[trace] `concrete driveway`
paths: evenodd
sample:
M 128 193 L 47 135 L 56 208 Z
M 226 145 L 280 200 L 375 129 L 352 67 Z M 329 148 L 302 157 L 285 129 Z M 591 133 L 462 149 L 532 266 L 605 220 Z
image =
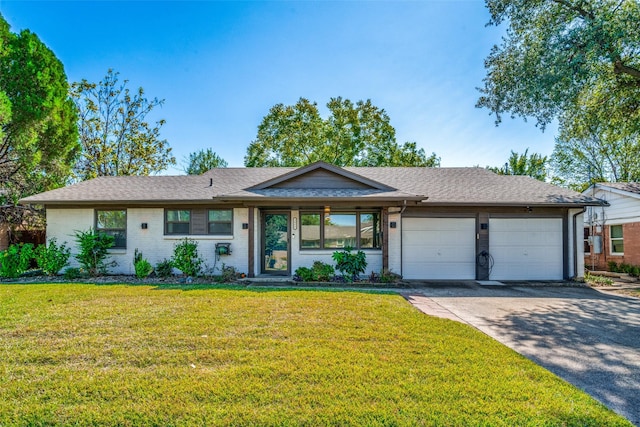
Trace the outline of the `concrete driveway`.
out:
M 423 288 L 402 292 L 407 299 L 426 313 L 465 322 L 506 345 L 586 392 L 640 427 L 640 299 L 607 294 L 585 287 L 547 286 L 481 286 L 474 282 L 461 283 L 429 284 Z

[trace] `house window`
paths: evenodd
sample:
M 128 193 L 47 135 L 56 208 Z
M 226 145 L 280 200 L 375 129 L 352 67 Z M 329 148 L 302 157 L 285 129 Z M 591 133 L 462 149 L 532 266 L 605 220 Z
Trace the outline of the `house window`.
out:
M 233 235 L 233 211 L 229 209 L 223 210 L 208 210 L 208 234 L 227 235 Z
M 165 235 L 222 235 L 226 236 L 233 235 L 233 209 L 167 209 L 165 212 Z
M 127 221 L 126 210 L 96 210 L 96 216 L 95 227 L 96 231 L 110 235 L 114 237 L 114 244 L 113 248 L 126 249 L 126 225 Z
M 191 210 L 166 210 L 165 227 L 165 233 L 169 235 L 179 235 L 181 234 L 186 235 L 190 234 L 190 228 Z
M 379 213 L 360 213 L 359 230 L 359 248 L 381 248 L 381 218 Z
M 591 250 L 590 227 L 584 227 L 584 254 L 590 254 Z
M 316 249 L 321 247 L 320 228 L 321 214 L 317 213 L 302 213 L 300 217 L 301 229 L 301 249 Z
M 624 255 L 623 236 L 623 225 L 610 225 L 610 248 L 611 254 L 618 255 Z
M 301 249 L 338 249 L 349 247 L 356 249 L 381 249 L 381 216 L 379 212 L 350 212 L 314 213 L 301 213 L 301 241 L 300 245 Z

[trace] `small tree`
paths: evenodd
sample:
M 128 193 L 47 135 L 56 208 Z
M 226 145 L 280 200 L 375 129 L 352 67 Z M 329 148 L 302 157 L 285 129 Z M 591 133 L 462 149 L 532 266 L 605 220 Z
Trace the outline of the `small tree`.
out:
M 198 242 L 186 238 L 182 241 L 174 246 L 174 254 L 171 260 L 172 265 L 186 275 L 191 277 L 196 276 L 201 272 L 201 267 L 204 261 L 200 257 L 198 253 Z
M 113 247 L 115 240 L 113 236 L 90 229 L 87 231 L 76 231 L 75 236 L 80 252 L 75 257 L 84 269 L 92 276 L 97 276 L 106 273 L 109 266 L 117 265 L 113 262 L 108 263 L 106 260 L 108 255 L 108 249 Z

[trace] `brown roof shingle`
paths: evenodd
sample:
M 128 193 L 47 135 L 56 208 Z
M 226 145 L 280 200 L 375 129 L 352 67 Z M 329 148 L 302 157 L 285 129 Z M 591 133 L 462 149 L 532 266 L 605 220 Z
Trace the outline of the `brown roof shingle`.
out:
M 129 203 L 151 204 L 156 203 L 211 203 L 214 199 L 225 200 L 306 199 L 346 199 L 365 198 L 371 200 L 429 199 L 425 204 L 442 205 L 595 205 L 601 202 L 589 196 L 522 176 L 501 176 L 482 168 L 348 167 L 344 169 L 363 178 L 381 183 L 391 188 L 390 190 L 378 189 L 364 190 L 344 189 L 282 188 L 251 189 L 259 184 L 291 172 L 298 168 L 225 168 L 213 169 L 199 176 L 107 177 L 103 177 L 24 198 L 21 203 L 62 205 L 66 204 Z

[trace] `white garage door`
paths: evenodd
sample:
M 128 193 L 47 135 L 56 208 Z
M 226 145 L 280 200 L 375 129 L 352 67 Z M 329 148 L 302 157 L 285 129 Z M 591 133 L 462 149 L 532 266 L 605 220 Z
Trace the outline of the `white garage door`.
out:
M 402 222 L 402 274 L 405 279 L 475 279 L 475 247 L 476 223 L 474 218 L 404 218 Z
M 489 238 L 490 253 L 495 261 L 490 277 L 494 280 L 561 280 L 563 276 L 563 244 L 562 219 L 556 218 L 550 218 L 544 219 L 535 218 L 531 219 L 490 219 Z

